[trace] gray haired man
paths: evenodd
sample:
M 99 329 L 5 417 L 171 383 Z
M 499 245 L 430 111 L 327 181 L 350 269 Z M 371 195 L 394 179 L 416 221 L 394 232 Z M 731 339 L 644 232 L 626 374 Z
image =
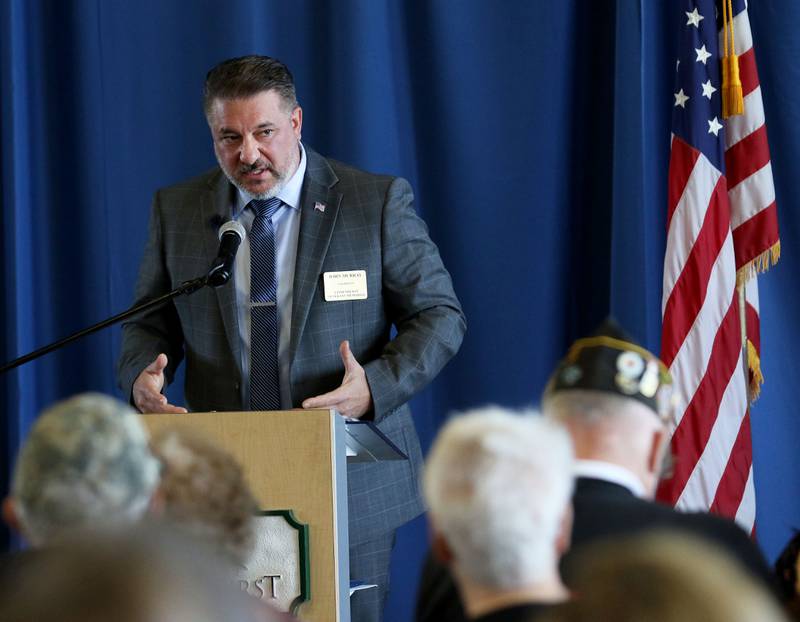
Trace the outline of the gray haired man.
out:
M 12 479 L 10 495 L 3 504 L 3 517 L 35 547 L 49 544 L 75 531 L 105 529 L 137 522 L 150 506 L 159 481 L 159 462 L 150 452 L 146 431 L 134 410 L 120 401 L 97 393 L 86 393 L 58 403 L 41 414 L 20 452 Z
M 430 453 L 424 473 L 424 495 L 429 507 L 433 536 L 433 549 L 438 558 L 450 567 L 468 617 L 473 620 L 490 621 L 531 619 L 538 613 L 567 598 L 568 593 L 561 580 L 558 569 L 559 558 L 568 546 L 572 512 L 571 507 L 573 452 L 568 434 L 560 425 L 537 416 L 520 415 L 495 406 L 454 418 L 443 428 Z

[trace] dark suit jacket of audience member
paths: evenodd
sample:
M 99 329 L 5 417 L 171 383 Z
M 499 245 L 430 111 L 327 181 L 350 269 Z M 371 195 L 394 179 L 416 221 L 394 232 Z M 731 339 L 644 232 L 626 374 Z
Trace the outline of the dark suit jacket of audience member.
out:
M 775 594 L 774 577 L 760 551 L 744 531 L 733 522 L 720 517 L 704 513 L 681 513 L 666 505 L 638 498 L 621 485 L 593 478 L 578 478 L 573 498 L 574 518 L 571 549 L 562 560 L 561 570 L 565 583 L 570 584 L 570 565 L 585 545 L 610 537 L 632 535 L 655 529 L 668 529 L 690 534 L 716 544 L 740 561 L 745 569 Z M 455 586 L 448 570 L 436 562 L 429 553 L 422 574 L 418 596 L 416 622 L 458 622 L 466 620 Z
M 518 605 L 498 610 L 475 619 L 474 622 L 534 622 L 543 613 L 550 610 L 556 609 L 559 605 L 538 603 L 530 603 L 532 604 Z M 443 618 L 441 622 L 448 622 L 448 619 Z

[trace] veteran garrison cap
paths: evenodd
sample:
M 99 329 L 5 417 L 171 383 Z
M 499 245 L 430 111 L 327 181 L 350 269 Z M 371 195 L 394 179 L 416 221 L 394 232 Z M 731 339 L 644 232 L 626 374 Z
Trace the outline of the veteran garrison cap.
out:
M 545 397 L 564 391 L 579 389 L 609 392 L 636 400 L 648 407 L 658 415 L 664 414 L 667 408 L 671 391 L 672 379 L 665 365 L 653 354 L 633 341 L 612 318 L 608 318 L 591 336 L 576 340 L 555 370 L 545 390 Z

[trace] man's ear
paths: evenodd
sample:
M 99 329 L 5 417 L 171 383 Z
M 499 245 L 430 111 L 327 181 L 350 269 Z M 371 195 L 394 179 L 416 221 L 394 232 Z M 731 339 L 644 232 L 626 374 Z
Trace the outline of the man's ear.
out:
M 15 502 L 12 497 L 8 496 L 3 500 L 2 507 L 2 514 L 3 520 L 9 528 L 19 534 L 22 534 L 22 530 L 17 511 Z
M 657 480 L 661 473 L 661 469 L 664 452 L 666 449 L 669 439 L 666 429 L 662 425 L 659 429 L 653 430 L 650 442 L 650 447 L 648 453 L 647 466 L 648 472 L 655 475 Z
M 152 517 L 161 518 L 165 514 L 166 499 L 160 485 L 157 486 L 150 499 L 148 506 L 147 514 Z
M 291 113 L 290 118 L 293 131 L 297 139 L 300 140 L 302 135 L 302 127 L 303 113 L 302 109 L 298 104 Z
M 454 558 L 452 550 L 444 537 L 439 532 L 433 531 L 431 547 L 434 557 L 438 562 L 446 566 L 452 565 Z
M 556 538 L 556 552 L 559 558 L 565 554 L 570 549 L 574 514 L 572 502 L 570 502 L 567 506 L 561 520 Z

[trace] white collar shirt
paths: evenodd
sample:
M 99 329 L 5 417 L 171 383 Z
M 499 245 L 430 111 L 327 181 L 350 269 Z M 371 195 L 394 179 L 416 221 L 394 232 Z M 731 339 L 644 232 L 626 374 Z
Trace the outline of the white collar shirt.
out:
M 296 171 L 276 196 L 284 203 L 276 212 L 272 219 L 275 235 L 276 273 L 278 282 L 277 297 L 278 328 L 279 332 L 278 351 L 281 400 L 283 406 L 291 406 L 289 346 L 291 333 L 291 314 L 293 298 L 293 287 L 301 214 L 301 198 L 303 182 L 307 166 L 306 152 L 300 143 L 301 158 Z M 240 222 L 248 234 L 242 243 L 236 257 L 233 277 L 236 291 L 237 316 L 241 346 L 241 359 L 240 363 L 242 374 L 241 393 L 243 406 L 249 409 L 250 387 L 250 349 L 251 340 L 250 317 L 250 253 L 249 234 L 255 215 L 254 209 L 248 206 L 253 197 L 239 189 L 232 210 L 234 219 Z
M 576 460 L 574 467 L 574 474 L 576 478 L 582 477 L 602 480 L 622 486 L 627 489 L 637 497 L 643 498 L 647 496 L 644 486 L 638 477 L 631 471 L 618 465 L 603 461 L 591 460 Z

